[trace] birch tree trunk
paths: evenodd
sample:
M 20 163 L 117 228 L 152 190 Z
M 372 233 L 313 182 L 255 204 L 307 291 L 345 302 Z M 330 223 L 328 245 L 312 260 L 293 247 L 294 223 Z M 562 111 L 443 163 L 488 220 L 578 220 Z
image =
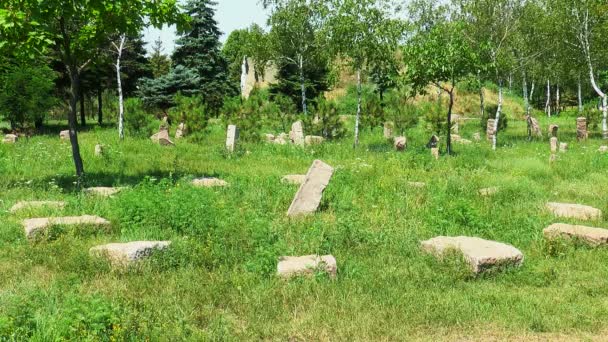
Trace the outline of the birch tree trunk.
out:
M 300 54 L 298 63 L 300 75 L 301 94 L 302 100 L 302 107 L 304 115 L 306 116 L 308 115 L 307 108 L 307 101 L 306 92 L 305 81 L 303 65 L 303 56 L 301 55 Z
M 583 108 L 582 91 L 582 87 L 580 75 L 579 74 L 578 81 L 578 87 L 577 91 L 578 101 L 578 112 L 580 116 L 583 112 Z
M 124 46 L 127 37 L 123 34 L 120 38 L 120 42 L 117 48 L 117 58 L 115 68 L 116 66 L 117 80 L 118 89 L 119 105 L 119 123 L 118 121 L 119 139 L 124 141 L 124 106 L 122 86 L 121 77 L 121 67 L 120 63 Z
M 361 108 L 362 94 L 361 75 L 361 71 L 360 67 L 357 71 L 357 97 L 358 95 L 357 109 L 355 125 L 355 136 L 354 147 L 357 147 L 359 144 L 359 128 L 360 122 Z
M 483 118 L 485 114 L 485 107 L 484 88 L 481 79 L 480 73 L 478 70 L 478 79 L 479 87 L 480 107 L 480 112 L 481 118 Z
M 535 82 L 533 79 L 529 97 L 529 103 L 533 102 L 533 97 L 535 89 Z M 528 108 L 529 112 L 528 110 L 527 114 L 530 115 L 531 107 L 531 103 Z
M 247 56 L 243 56 L 243 59 L 241 67 L 241 78 L 240 82 L 241 98 L 245 98 L 246 96 L 245 92 L 246 88 L 246 84 L 248 72 Z
M 496 114 L 494 130 L 492 146 L 493 150 L 496 150 L 497 138 L 499 123 L 501 112 L 502 111 L 503 97 L 502 80 L 500 80 L 499 83 L 499 88 L 498 105 Z
M 595 80 L 594 71 L 591 56 L 589 38 L 589 14 L 587 10 L 584 17 L 582 25 L 582 31 L 579 38 L 583 48 L 585 56 L 587 60 L 589 70 L 590 80 L 593 87 L 596 92 L 600 97 L 602 99 L 601 104 L 601 110 L 603 113 L 602 127 L 603 135 L 603 139 L 608 139 L 608 100 L 607 95 L 602 91 L 598 85 Z
M 550 84 L 550 80 L 547 80 L 547 99 L 545 108 L 545 112 L 549 118 L 550 116 L 551 118 L 551 93 Z
M 558 82 L 556 89 L 556 103 L 555 114 L 558 115 L 559 115 L 560 111 L 560 89 L 559 84 Z

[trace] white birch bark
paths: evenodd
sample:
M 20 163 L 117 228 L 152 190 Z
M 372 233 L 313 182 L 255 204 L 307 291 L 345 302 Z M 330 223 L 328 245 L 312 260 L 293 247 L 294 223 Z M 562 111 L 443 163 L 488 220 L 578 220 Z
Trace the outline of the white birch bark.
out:
M 122 86 L 121 77 L 121 65 L 120 63 L 124 46 L 127 37 L 123 34 L 120 38 L 120 42 L 118 46 L 114 45 L 117 51 L 117 58 L 115 66 L 116 67 L 117 79 L 118 92 L 119 102 L 119 118 L 118 123 L 119 139 L 122 140 L 124 139 L 124 106 Z
M 246 85 L 248 73 L 248 69 L 247 56 L 244 56 L 243 59 L 241 67 L 241 78 L 240 83 L 241 93 L 241 97 L 244 98 L 246 97 L 245 90 L 246 92 Z
M 501 112 L 502 111 L 503 97 L 502 81 L 500 81 L 499 84 L 499 89 L 498 104 L 496 116 L 495 121 L 494 131 L 492 145 L 493 150 L 496 150 L 497 138 L 499 123 Z
M 535 89 L 535 82 L 533 79 L 530 92 L 529 97 L 529 102 L 531 102 L 533 101 L 533 97 Z M 529 109 L 531 109 L 531 105 L 530 104 Z M 530 113 L 531 112 L 528 112 L 528 116 Z
M 359 143 L 359 128 L 360 122 L 362 94 L 361 75 L 361 70 L 360 67 L 357 71 L 357 94 L 358 98 L 357 109 L 355 125 L 355 137 L 354 146 L 357 147 Z
M 582 90 L 582 88 L 581 79 L 579 75 L 578 80 L 578 87 L 577 91 L 578 101 L 578 112 L 580 116 L 583 112 Z
M 558 115 L 559 115 L 560 111 L 560 87 L 558 82 L 556 89 L 556 109 L 555 114 Z
M 303 57 L 301 54 L 299 57 L 298 65 L 300 73 L 301 94 L 302 100 L 302 104 L 303 112 L 305 116 L 308 115 L 307 108 L 307 101 L 306 92 L 305 81 L 303 63 Z
M 547 99 L 545 108 L 545 112 L 549 118 L 550 116 L 551 118 L 551 95 L 550 80 L 547 80 Z

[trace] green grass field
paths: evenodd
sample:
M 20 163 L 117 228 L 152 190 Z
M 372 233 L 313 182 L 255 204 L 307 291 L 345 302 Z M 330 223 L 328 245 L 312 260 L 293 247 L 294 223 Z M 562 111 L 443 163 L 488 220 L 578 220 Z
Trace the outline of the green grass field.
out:
M 588 142 L 576 143 L 574 118 L 540 118 L 544 132 L 550 122 L 560 124 L 560 140 L 570 144 L 570 150 L 551 165 L 548 138 L 527 143 L 525 122 L 511 119 L 509 129 L 499 136 L 499 149 L 494 153 L 486 140 L 466 146 L 455 145 L 456 155 L 435 161 L 424 147 L 430 135 L 418 129 L 408 133 L 408 151 L 397 154 L 378 131 L 364 131 L 360 148 L 353 150 L 351 137 L 308 148 L 245 143 L 233 156 L 224 153 L 224 127 L 213 125 L 203 143 L 178 142 L 176 147 L 159 147 L 147 139 L 128 138 L 120 144 L 115 129 L 92 129 L 79 135 L 89 186 L 126 186 L 130 188 L 108 200 L 76 192 L 70 147 L 54 133 L 21 140 L 15 145 L 0 146 L 0 340 L 275 340 L 279 341 L 506 340 L 604 340 L 608 331 L 608 249 L 594 249 L 544 241 L 541 230 L 555 222 L 578 222 L 553 218 L 543 207 L 548 200 L 586 204 L 608 212 L 608 156 L 596 151 L 602 142 L 597 131 Z M 475 277 L 459 259 L 440 262 L 420 251 L 419 242 L 438 235 L 475 236 L 512 244 L 526 254 L 523 268 Z M 320 159 L 337 168 L 316 215 L 290 220 L 285 215 L 298 186 L 280 184 L 282 175 L 305 173 L 314 159 Z M 113 270 L 106 261 L 89 257 L 88 248 L 99 244 L 136 240 L 172 240 L 172 247 L 129 270 Z M 113 222 L 110 231 L 66 229 L 48 241 L 27 242 L 20 222 L 27 217 L 96 214 Z M 338 278 L 332 281 L 325 276 L 284 281 L 274 276 L 279 255 L 333 254 L 338 260 Z M 65 210 L 38 210 L 9 215 L 8 210 L 17 200 L 66 200 Z M 231 184 L 223 189 L 192 188 L 188 181 L 201 176 L 218 176 Z M 476 120 L 460 127 L 464 139 L 481 130 Z M 479 197 L 479 188 L 499 186 L 499 193 L 491 197 Z M 106 144 L 106 156 L 94 157 L 96 143 Z M 428 183 L 425 189 L 408 186 L 411 181 Z M 608 228 L 606 219 L 586 225 Z

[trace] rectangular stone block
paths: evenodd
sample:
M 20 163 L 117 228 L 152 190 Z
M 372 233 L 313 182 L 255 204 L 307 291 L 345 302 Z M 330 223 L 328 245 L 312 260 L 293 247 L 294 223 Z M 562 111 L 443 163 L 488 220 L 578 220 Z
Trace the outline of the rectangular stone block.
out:
M 227 130 L 227 134 L 226 147 L 229 152 L 233 152 L 236 146 L 238 140 L 239 134 L 238 128 L 234 125 L 229 125 Z
M 297 193 L 289 209 L 287 214 L 291 217 L 300 215 L 313 213 L 317 210 L 322 198 L 322 194 L 329 183 L 334 171 L 332 167 L 319 160 L 315 160 L 312 165 L 307 174 L 304 182 Z

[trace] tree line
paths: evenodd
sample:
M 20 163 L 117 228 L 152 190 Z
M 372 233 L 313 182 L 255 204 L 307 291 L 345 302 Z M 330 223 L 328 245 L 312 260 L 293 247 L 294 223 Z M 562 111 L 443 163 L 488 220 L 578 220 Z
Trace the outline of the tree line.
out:
M 329 121 L 335 110 L 322 96 L 335 85 L 344 69 L 352 75 L 356 84 L 356 106 L 353 145 L 358 146 L 361 126 L 369 125 L 382 111 L 393 111 L 392 120 L 406 128 L 415 123 L 417 114 L 411 110 L 413 96 L 434 90 L 448 95 L 449 100 L 442 128 L 447 137 L 447 152 L 451 153 L 450 128 L 456 89 L 464 83 L 478 90 L 481 118 L 493 118 L 497 129 L 503 119 L 502 100 L 505 89 L 521 93 L 529 126 L 536 108 L 548 116 L 559 114 L 565 107 L 576 107 L 582 116 L 587 105 L 600 109 L 603 138 L 608 138 L 608 4 L 603 0 L 418 0 L 408 1 L 382 0 L 264 0 L 261 4 L 269 13 L 267 30 L 257 25 L 230 33 L 225 44 L 220 43 L 220 32 L 214 17 L 216 3 L 210 0 L 189 0 L 182 7 L 174 0 L 145 1 L 141 0 L 80 0 L 63 3 L 51 0 L 5 0 L 0 5 L 0 32 L 1 112 L 14 129 L 28 124 L 37 127 L 43 124 L 45 112 L 63 98 L 68 104 L 68 120 L 73 156 L 79 180 L 84 173 L 77 137 L 79 103 L 81 125 L 85 125 L 84 104 L 87 98 L 97 97 L 98 123 L 103 121 L 103 91 L 117 93 L 119 137 L 124 138 L 124 121 L 138 116 L 129 113 L 132 98 L 136 98 L 149 112 L 160 116 L 177 111 L 179 116 L 200 122 L 228 111 L 234 118 L 254 117 L 265 104 L 241 99 L 244 73 L 251 67 L 257 82 L 262 81 L 269 67 L 277 68 L 277 81 L 270 85 L 270 102 L 286 115 L 293 108 L 305 117 L 322 115 Z M 153 53 L 147 56 L 140 33 L 148 25 L 159 27 L 165 24 L 176 24 L 179 36 L 172 56 L 163 55 L 161 42 L 155 42 Z M 496 108 L 486 107 L 483 88 L 489 83 L 498 86 L 499 101 Z M 365 85 L 372 85 L 374 97 L 365 97 Z M 495 131 L 493 145 L 495 149 L 498 137 Z

